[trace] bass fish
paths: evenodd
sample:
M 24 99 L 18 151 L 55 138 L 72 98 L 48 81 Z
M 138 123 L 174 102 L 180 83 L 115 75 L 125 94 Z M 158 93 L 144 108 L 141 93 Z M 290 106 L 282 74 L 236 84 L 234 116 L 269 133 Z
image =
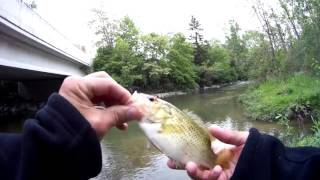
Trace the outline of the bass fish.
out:
M 224 149 L 218 153 L 214 153 L 211 148 L 213 142 L 219 141 L 212 136 L 211 136 L 206 125 L 200 120 L 198 120 L 189 114 L 178 109 L 178 108 L 171 104 L 154 96 L 141 93 L 134 92 L 131 98 L 133 103 L 143 115 L 142 119 L 139 122 L 139 126 L 152 144 L 163 153 L 175 162 L 177 168 L 184 168 L 186 163 L 190 161 L 194 162 L 199 165 L 206 168 L 212 168 L 216 165 L 220 165 L 224 168 L 228 168 L 228 163 L 231 159 L 233 155 L 230 149 Z

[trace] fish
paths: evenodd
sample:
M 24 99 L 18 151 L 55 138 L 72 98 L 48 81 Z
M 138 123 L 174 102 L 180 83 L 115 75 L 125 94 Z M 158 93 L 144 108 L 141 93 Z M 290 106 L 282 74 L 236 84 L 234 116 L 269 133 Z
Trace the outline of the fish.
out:
M 202 167 L 210 169 L 219 164 L 223 169 L 228 168 L 230 160 L 232 159 L 233 155 L 232 151 L 227 148 L 223 148 L 217 152 L 213 152 L 212 145 L 222 143 L 211 135 L 208 130 L 208 126 L 202 121 L 194 116 L 194 114 L 183 111 L 166 101 L 151 95 L 135 92 L 131 96 L 132 103 L 143 115 L 139 122 L 139 126 L 151 143 L 161 152 L 174 161 L 177 169 L 184 168 L 187 162 L 191 161 Z

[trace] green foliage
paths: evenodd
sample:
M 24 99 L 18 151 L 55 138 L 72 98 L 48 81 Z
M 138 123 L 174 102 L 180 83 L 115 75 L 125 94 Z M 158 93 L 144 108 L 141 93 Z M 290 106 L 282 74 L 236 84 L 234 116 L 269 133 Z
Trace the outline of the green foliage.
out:
M 142 50 L 146 60 L 155 61 L 159 62 L 160 61 L 164 60 L 168 57 L 166 57 L 169 50 L 169 37 L 167 36 L 160 35 L 153 33 L 151 33 L 140 37 L 141 38 Z
M 238 80 L 256 79 L 262 81 L 281 76 L 288 76 L 293 73 L 302 71 L 319 76 L 320 72 L 320 25 L 320 19 L 319 14 L 320 4 L 318 0 L 300 0 L 296 1 L 280 0 L 278 12 L 263 6 L 260 0 L 256 0 L 256 13 L 261 19 L 263 32 L 254 31 L 242 32 L 239 26 L 235 21 L 231 21 L 224 44 L 206 41 L 203 36 L 200 21 L 192 16 L 189 26 L 191 33 L 189 41 L 181 34 L 171 35 L 160 35 L 155 33 L 141 34 L 131 19 L 127 16 L 117 22 L 110 20 L 103 11 L 95 10 L 96 19 L 91 23 L 95 29 L 96 34 L 100 37 L 97 55 L 93 63 L 93 70 L 105 70 L 126 87 L 137 87 L 143 89 L 160 89 L 164 91 L 170 90 L 209 86 L 216 83 L 223 83 Z M 274 105 L 280 109 L 279 105 Z
M 169 66 L 171 70 L 170 74 L 170 78 L 174 83 L 178 87 L 176 88 L 180 89 L 184 87 L 189 88 L 194 88 L 196 85 L 196 73 L 194 64 L 192 63 L 193 59 L 193 49 L 191 44 L 187 42 L 185 37 L 181 34 L 176 34 L 171 40 L 170 45 L 171 43 L 171 47 L 168 54 L 169 64 Z
M 320 145 L 320 121 L 318 120 L 313 120 L 313 124 L 312 129 L 311 127 L 313 133 L 309 135 L 305 136 L 300 136 L 302 135 L 297 134 L 293 127 L 291 126 L 289 120 L 284 116 L 282 117 L 285 119 L 279 120 L 279 123 L 283 126 L 284 130 L 282 132 L 279 137 L 285 144 L 292 147 L 307 146 L 319 147 Z
M 303 111 L 303 107 L 312 107 L 314 111 L 320 109 L 320 81 L 318 78 L 302 74 L 297 74 L 293 76 L 285 79 L 281 78 L 267 81 L 261 84 L 255 89 L 250 89 L 247 94 L 241 97 L 241 101 L 247 106 L 247 110 L 254 119 L 265 120 L 276 120 L 276 117 L 280 114 L 285 115 L 288 117 L 291 111 Z
M 318 116 L 317 115 L 318 119 L 313 120 L 313 124 L 312 128 L 313 134 L 297 140 L 292 143 L 294 147 L 295 146 L 309 146 L 320 147 L 320 116 Z
M 243 39 L 244 45 L 247 49 L 245 65 L 248 66 L 244 69 L 246 69 L 246 76 L 250 79 L 252 79 L 265 78 L 268 70 L 271 65 L 270 63 L 271 55 L 268 49 L 269 49 L 269 44 L 266 40 L 264 35 L 262 33 L 255 31 L 248 31 L 243 35 Z
M 98 48 L 96 57 L 93 62 L 93 71 L 105 71 L 109 73 L 113 78 L 121 84 L 126 87 L 130 87 L 136 84 L 142 84 L 143 78 L 139 72 L 143 64 L 143 60 L 140 54 L 135 50 L 140 49 L 136 46 L 138 45 L 137 40 L 138 32 L 132 21 L 126 16 L 120 23 L 120 28 L 114 44 L 113 46 L 103 46 Z
M 149 90 L 165 91 L 181 89 L 194 89 L 198 84 L 210 86 L 214 83 L 230 82 L 236 79 L 236 74 L 234 69 L 231 65 L 228 51 L 221 45 L 217 43 L 210 44 L 208 41 L 203 41 L 199 22 L 194 18 L 192 29 L 195 34 L 194 38 L 195 42 L 193 44 L 187 40 L 183 34 L 179 33 L 172 36 L 164 35 L 160 35 L 155 33 L 145 34 L 141 34 L 133 22 L 129 17 L 124 17 L 118 24 L 114 24 L 115 28 L 112 34 L 107 34 L 112 36 L 112 43 L 100 43 L 101 46 L 98 49 L 92 65 L 94 71 L 106 71 L 118 82 L 127 88 Z M 104 21 L 97 21 L 102 23 L 99 29 L 108 29 L 110 22 L 107 27 L 103 28 L 103 23 L 109 22 L 109 19 L 100 14 L 99 18 Z M 194 63 L 196 58 L 201 58 L 201 63 Z
M 225 38 L 227 39 L 226 43 L 226 47 L 229 52 L 231 67 L 234 68 L 234 69 L 239 80 L 244 80 L 248 79 L 248 66 L 249 64 L 247 60 L 246 55 L 248 50 L 245 45 L 245 43 L 243 39 L 240 35 L 240 29 L 239 25 L 235 22 L 234 21 L 230 21 L 230 34 Z
M 205 59 L 206 50 L 204 47 L 203 40 L 203 36 L 201 33 L 202 29 L 203 30 L 200 26 L 201 26 L 200 22 L 193 16 L 191 17 L 191 21 L 189 24 L 189 30 L 193 33 L 190 35 L 190 39 L 193 41 L 194 47 L 194 63 L 197 65 L 201 65 Z
M 130 18 L 126 17 L 121 20 L 117 26 L 118 27 L 113 44 L 99 47 L 95 58 L 92 65 L 94 71 L 106 71 L 119 83 L 128 88 L 151 90 L 166 91 L 176 89 L 191 89 L 195 87 L 196 74 L 194 65 L 193 64 L 193 51 L 192 44 L 186 41 L 186 38 L 181 34 L 177 34 L 172 37 L 160 35 L 153 33 L 141 35 Z
M 231 66 L 230 58 L 227 49 L 223 48 L 220 44 L 216 43 L 215 43 L 211 45 L 211 47 L 208 52 L 209 59 L 208 60 L 208 66 L 212 66 L 213 67 L 212 72 L 214 77 L 213 82 L 214 83 L 221 83 L 230 82 L 236 80 L 236 73 L 234 69 Z

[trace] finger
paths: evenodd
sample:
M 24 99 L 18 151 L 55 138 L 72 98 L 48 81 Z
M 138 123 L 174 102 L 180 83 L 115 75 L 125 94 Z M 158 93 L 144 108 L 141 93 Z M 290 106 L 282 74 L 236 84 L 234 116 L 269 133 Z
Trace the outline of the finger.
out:
M 208 179 L 213 180 L 215 180 L 219 178 L 222 172 L 222 167 L 218 165 L 214 167 L 211 171 L 209 175 Z
M 220 128 L 219 126 L 213 125 L 210 128 L 209 126 L 209 130 L 212 135 L 221 141 L 225 143 L 239 146 L 244 144 L 245 143 L 249 133 L 247 132 L 233 131 L 226 129 Z
M 173 160 L 169 159 L 167 162 L 167 166 L 172 169 L 176 169 L 176 166 Z
M 179 164 L 179 165 L 174 162 L 174 160 L 170 159 L 167 161 L 167 166 L 172 169 L 181 170 L 185 169 L 184 168 L 184 165 L 183 164 Z
M 186 170 L 188 174 L 191 178 L 196 179 L 197 177 L 197 166 L 196 164 L 192 162 L 188 162 L 186 165 Z
M 122 123 L 124 124 L 116 125 L 116 126 L 119 130 L 126 131 L 128 128 L 128 124 L 126 123 Z
M 98 71 L 100 72 L 96 72 L 89 74 L 86 76 L 84 77 L 91 78 L 111 78 L 109 74 L 104 71 Z
M 201 167 L 196 164 L 192 162 L 188 162 L 186 166 L 186 169 L 188 174 L 191 178 L 196 179 L 208 180 L 210 176 L 211 172 L 209 170 L 201 168 Z
M 131 106 L 117 105 L 118 106 L 113 106 L 105 109 L 103 112 L 103 121 L 106 122 L 106 126 L 110 128 L 111 127 L 117 126 L 119 127 L 123 127 L 123 124 L 131 120 L 141 119 L 141 114 L 137 109 L 137 108 Z
M 113 80 L 110 80 L 110 78 L 85 78 L 85 84 L 89 90 L 90 99 L 94 99 L 95 101 L 99 100 L 105 102 L 105 104 L 111 105 L 116 104 L 126 104 L 129 100 L 131 96 L 131 95 L 128 90 L 127 90 Z

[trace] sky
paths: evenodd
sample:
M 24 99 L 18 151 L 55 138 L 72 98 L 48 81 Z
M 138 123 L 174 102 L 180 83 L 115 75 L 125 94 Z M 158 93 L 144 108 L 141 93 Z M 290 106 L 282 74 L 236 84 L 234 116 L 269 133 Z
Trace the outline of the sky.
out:
M 93 13 L 90 11 L 95 8 L 99 8 L 107 12 L 108 17 L 115 20 L 120 19 L 127 15 L 131 18 L 142 33 L 149 33 L 153 32 L 163 34 L 182 32 L 189 37 L 188 25 L 192 15 L 198 19 L 203 29 L 204 38 L 208 40 L 214 39 L 224 41 L 228 27 L 229 20 L 235 20 L 240 26 L 241 30 L 258 30 L 260 26 L 259 22 L 254 13 L 248 0 L 35 0 L 37 7 L 36 12 L 45 19 L 69 39 L 76 44 L 80 44 L 85 46 L 89 53 L 94 54 L 95 49 L 94 45 L 95 37 L 92 29 L 89 29 L 88 22 L 93 19 Z M 30 3 L 31 0 L 24 0 Z

